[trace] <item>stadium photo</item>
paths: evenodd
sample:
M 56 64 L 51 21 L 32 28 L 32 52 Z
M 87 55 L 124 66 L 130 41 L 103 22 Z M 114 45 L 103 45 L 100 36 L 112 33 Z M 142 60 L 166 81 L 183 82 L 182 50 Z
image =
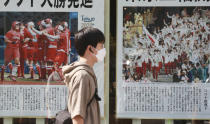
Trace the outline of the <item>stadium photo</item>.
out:
M 123 10 L 123 70 L 123 77 L 122 77 L 125 82 L 135 82 L 139 83 L 144 82 L 169 82 L 192 83 L 204 83 L 209 81 L 208 76 L 210 70 L 209 64 L 210 60 L 208 60 L 210 53 L 210 7 L 124 7 Z

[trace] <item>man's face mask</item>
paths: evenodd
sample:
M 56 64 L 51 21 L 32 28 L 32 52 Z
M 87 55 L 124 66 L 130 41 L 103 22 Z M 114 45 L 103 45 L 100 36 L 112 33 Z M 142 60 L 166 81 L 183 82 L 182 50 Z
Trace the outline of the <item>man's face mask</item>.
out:
M 97 49 L 93 47 L 97 52 L 97 54 L 95 55 L 97 59 L 97 62 L 100 62 L 104 60 L 106 54 L 106 50 L 107 49 L 103 48 L 99 50 L 97 50 Z
M 99 50 L 96 55 L 97 61 L 100 62 L 104 60 L 106 53 L 106 49 L 104 48 L 100 50 Z

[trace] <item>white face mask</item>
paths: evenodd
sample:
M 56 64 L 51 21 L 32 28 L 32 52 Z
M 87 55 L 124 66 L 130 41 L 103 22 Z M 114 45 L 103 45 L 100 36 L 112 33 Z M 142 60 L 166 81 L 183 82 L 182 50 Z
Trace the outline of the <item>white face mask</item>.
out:
M 100 50 L 99 50 L 96 55 L 97 61 L 100 62 L 104 60 L 106 53 L 106 49 L 104 48 Z

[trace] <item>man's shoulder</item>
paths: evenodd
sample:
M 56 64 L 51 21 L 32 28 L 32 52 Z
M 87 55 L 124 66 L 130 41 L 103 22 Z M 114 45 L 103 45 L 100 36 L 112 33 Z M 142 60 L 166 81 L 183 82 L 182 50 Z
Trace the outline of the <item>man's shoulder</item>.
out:
M 74 75 L 74 77 L 78 78 L 82 78 L 87 79 L 88 78 L 92 78 L 91 74 L 86 70 L 85 69 L 81 69 L 77 71 Z
M 72 79 L 73 79 L 71 83 L 73 85 L 71 86 L 75 88 L 79 85 L 82 85 L 87 88 L 90 86 L 91 86 L 95 83 L 91 83 L 95 80 L 94 79 L 91 75 L 90 73 L 85 70 L 79 70 L 73 75 Z
M 80 69 L 76 71 L 78 72 L 74 73 L 82 76 L 85 76 L 90 75 L 89 72 L 84 69 Z

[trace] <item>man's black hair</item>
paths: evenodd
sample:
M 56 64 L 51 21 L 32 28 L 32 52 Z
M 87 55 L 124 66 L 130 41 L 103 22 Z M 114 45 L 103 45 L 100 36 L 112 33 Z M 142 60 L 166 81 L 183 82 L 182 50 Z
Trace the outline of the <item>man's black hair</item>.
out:
M 95 49 L 98 43 L 104 43 L 105 41 L 105 37 L 103 33 L 103 31 L 102 33 L 99 29 L 95 28 L 87 27 L 85 28 L 84 28 L 79 31 L 77 31 L 79 32 L 75 34 L 75 47 L 77 52 L 80 56 L 84 56 L 84 54 L 86 50 L 88 45 L 90 45 L 94 47 Z

